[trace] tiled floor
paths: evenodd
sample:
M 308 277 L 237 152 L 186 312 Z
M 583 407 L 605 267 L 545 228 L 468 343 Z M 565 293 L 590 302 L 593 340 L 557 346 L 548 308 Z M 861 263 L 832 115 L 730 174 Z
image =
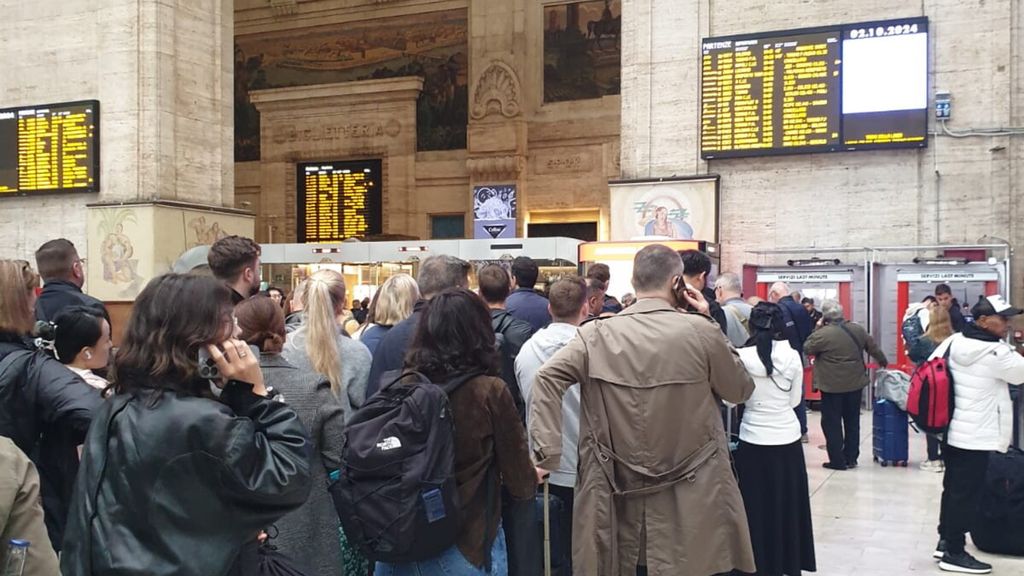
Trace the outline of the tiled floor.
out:
M 920 471 L 918 465 L 925 457 L 925 438 L 910 431 L 910 465 L 906 468 L 884 468 L 872 462 L 871 412 L 863 413 L 860 468 L 840 472 L 823 469 L 820 465 L 827 459 L 825 451 L 818 448 L 824 441 L 818 413 L 812 411 L 809 415 L 810 443 L 804 447 L 808 467 L 817 558 L 818 574 L 826 576 L 897 576 L 905 574 L 943 574 L 930 556 L 937 541 L 936 527 L 941 493 L 942 474 Z M 1024 576 L 1024 558 L 1001 557 L 977 552 L 969 542 L 968 547 L 972 554 L 994 566 L 994 575 Z

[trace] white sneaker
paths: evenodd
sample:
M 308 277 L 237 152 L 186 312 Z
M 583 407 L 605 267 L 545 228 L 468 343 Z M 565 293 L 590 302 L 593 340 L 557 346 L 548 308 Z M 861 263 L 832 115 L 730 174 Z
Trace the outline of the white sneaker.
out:
M 929 460 L 921 463 L 919 468 L 924 471 L 932 472 L 936 473 L 940 473 L 944 472 L 944 465 L 942 461 L 938 460 L 933 461 Z

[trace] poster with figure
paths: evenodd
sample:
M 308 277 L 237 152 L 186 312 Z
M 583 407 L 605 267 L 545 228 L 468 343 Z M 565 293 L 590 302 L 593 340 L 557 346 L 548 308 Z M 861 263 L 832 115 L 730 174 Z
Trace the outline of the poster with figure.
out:
M 718 203 L 718 177 L 706 177 L 670 179 L 658 181 L 610 182 L 611 216 L 610 239 L 614 241 L 645 240 L 699 240 L 717 243 L 719 218 Z
M 474 200 L 474 238 L 481 239 L 514 238 L 516 234 L 516 222 L 517 208 L 516 189 L 515 185 L 474 186 L 473 196 Z

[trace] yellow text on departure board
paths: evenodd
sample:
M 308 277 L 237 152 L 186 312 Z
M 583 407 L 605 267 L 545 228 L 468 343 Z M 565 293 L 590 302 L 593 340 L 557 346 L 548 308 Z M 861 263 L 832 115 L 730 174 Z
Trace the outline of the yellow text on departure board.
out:
M 372 232 L 370 217 L 370 206 L 371 196 L 377 184 L 375 175 L 369 170 L 335 169 L 327 167 L 320 169 L 307 167 L 304 175 L 305 201 L 305 241 L 310 242 L 324 242 L 337 241 L 353 237 L 362 237 Z

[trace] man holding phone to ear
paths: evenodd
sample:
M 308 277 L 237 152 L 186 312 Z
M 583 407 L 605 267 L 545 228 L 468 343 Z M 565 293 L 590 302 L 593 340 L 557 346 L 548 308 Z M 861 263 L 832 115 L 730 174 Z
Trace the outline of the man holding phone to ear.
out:
M 635 257 L 632 283 L 639 300 L 618 315 L 589 322 L 539 370 L 533 385 L 528 418 L 535 462 L 543 470 L 558 470 L 563 450 L 563 397 L 572 385 L 579 383 L 581 412 L 578 475 L 573 532 L 573 570 L 579 574 L 711 574 L 755 571 L 744 507 L 732 469 L 716 396 L 732 403 L 743 403 L 755 388 L 738 355 L 707 314 L 710 307 L 697 288 L 685 282 L 681 257 L 665 245 L 655 244 L 643 248 Z M 695 313 L 682 312 L 684 305 Z

